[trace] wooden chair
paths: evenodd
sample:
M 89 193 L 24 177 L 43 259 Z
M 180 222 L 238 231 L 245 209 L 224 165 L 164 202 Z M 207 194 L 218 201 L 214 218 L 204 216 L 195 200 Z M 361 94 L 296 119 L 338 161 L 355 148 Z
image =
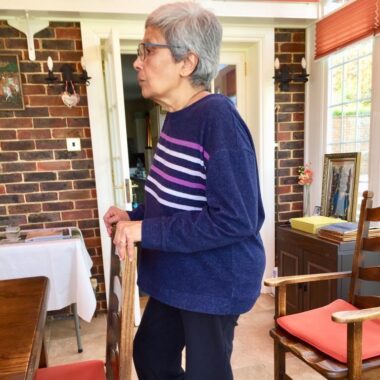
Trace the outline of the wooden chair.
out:
M 127 259 L 121 262 L 115 251 L 115 247 L 112 243 L 111 254 L 110 276 L 109 293 L 109 300 L 107 320 L 106 361 L 98 360 L 92 360 L 45 368 L 38 369 L 36 375 L 35 380 L 119 380 L 130 380 L 132 369 L 132 356 L 133 334 L 134 325 L 133 319 L 136 260 L 131 262 Z
M 364 266 L 369 261 L 373 261 L 374 253 L 380 253 L 380 236 L 368 238 L 368 230 L 371 221 L 380 221 L 380 207 L 372 208 L 373 193 L 369 191 L 364 191 L 361 206 L 356 243 L 351 272 L 341 272 L 281 277 L 264 280 L 265 285 L 275 287 L 276 291 L 276 300 L 275 313 L 276 323 L 270 334 L 274 340 L 274 379 L 292 379 L 286 373 L 286 352 L 290 352 L 310 366 L 327 379 L 380 379 L 380 270 L 380 266 Z M 350 277 L 349 303 L 340 299 L 324 307 L 291 315 L 286 315 L 286 293 L 287 285 L 318 281 L 341 279 Z M 360 284 L 364 281 L 379 281 L 376 285 L 377 295 L 368 295 L 360 294 Z

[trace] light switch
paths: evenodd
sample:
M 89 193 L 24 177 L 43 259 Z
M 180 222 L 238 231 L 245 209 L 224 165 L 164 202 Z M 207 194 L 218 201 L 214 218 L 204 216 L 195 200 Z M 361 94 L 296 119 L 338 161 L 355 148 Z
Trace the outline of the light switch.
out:
M 81 149 L 81 145 L 80 138 L 66 138 L 67 148 L 68 151 L 80 151 Z

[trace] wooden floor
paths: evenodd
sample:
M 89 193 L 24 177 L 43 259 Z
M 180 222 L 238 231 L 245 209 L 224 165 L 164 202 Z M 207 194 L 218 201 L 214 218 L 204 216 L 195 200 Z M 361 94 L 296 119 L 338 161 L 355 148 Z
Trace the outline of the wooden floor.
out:
M 269 330 L 273 325 L 274 301 L 271 295 L 263 294 L 251 311 L 241 316 L 235 331 L 234 348 L 232 359 L 232 364 L 235 380 L 273 380 L 273 343 L 269 335 Z M 81 322 L 81 330 L 84 352 L 78 355 L 77 351 L 74 324 L 73 320 L 59 320 L 49 321 L 46 333 L 49 365 L 92 359 L 105 359 L 105 342 L 106 320 L 105 314 L 99 314 L 91 323 Z M 287 362 L 289 374 L 296 379 L 311 380 L 324 379 L 298 360 L 291 358 Z M 133 379 L 136 380 L 138 376 L 134 375 Z

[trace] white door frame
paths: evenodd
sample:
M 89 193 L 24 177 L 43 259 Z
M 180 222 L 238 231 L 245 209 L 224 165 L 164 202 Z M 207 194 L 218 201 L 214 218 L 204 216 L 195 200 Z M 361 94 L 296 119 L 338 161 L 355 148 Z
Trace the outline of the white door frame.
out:
M 267 262 L 264 277 L 270 277 L 274 264 L 274 105 L 273 66 L 267 62 L 273 62 L 274 52 L 274 27 L 256 27 L 249 24 L 233 25 L 225 23 L 224 28 L 223 42 L 230 45 L 237 44 L 245 44 L 247 48 L 247 105 L 247 120 L 255 143 L 262 194 L 266 217 L 261 233 L 266 252 Z M 110 241 L 103 223 L 102 217 L 110 205 L 114 204 L 114 200 L 112 188 L 110 144 L 107 129 L 107 110 L 102 65 L 102 43 L 108 36 L 112 27 L 117 31 L 121 40 L 141 40 L 144 30 L 144 22 L 140 20 L 126 20 L 102 21 L 86 20 L 82 21 L 81 26 L 83 54 L 87 63 L 87 69 L 92 77 L 91 85 L 87 89 L 87 95 L 94 163 L 103 262 L 107 289 L 110 257 Z

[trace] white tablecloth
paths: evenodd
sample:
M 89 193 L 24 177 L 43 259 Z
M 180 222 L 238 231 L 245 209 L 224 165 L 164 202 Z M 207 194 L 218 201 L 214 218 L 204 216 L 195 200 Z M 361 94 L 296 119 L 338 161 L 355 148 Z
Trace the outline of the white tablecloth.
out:
M 81 238 L 62 239 L 33 242 L 20 242 L 16 243 L 0 244 L 0 280 L 26 277 L 45 276 L 49 278 L 49 294 L 47 310 L 56 310 L 61 309 L 73 303 L 77 303 L 77 309 L 78 315 L 86 321 L 90 321 L 95 311 L 96 305 L 96 299 L 90 282 L 92 261 Z

